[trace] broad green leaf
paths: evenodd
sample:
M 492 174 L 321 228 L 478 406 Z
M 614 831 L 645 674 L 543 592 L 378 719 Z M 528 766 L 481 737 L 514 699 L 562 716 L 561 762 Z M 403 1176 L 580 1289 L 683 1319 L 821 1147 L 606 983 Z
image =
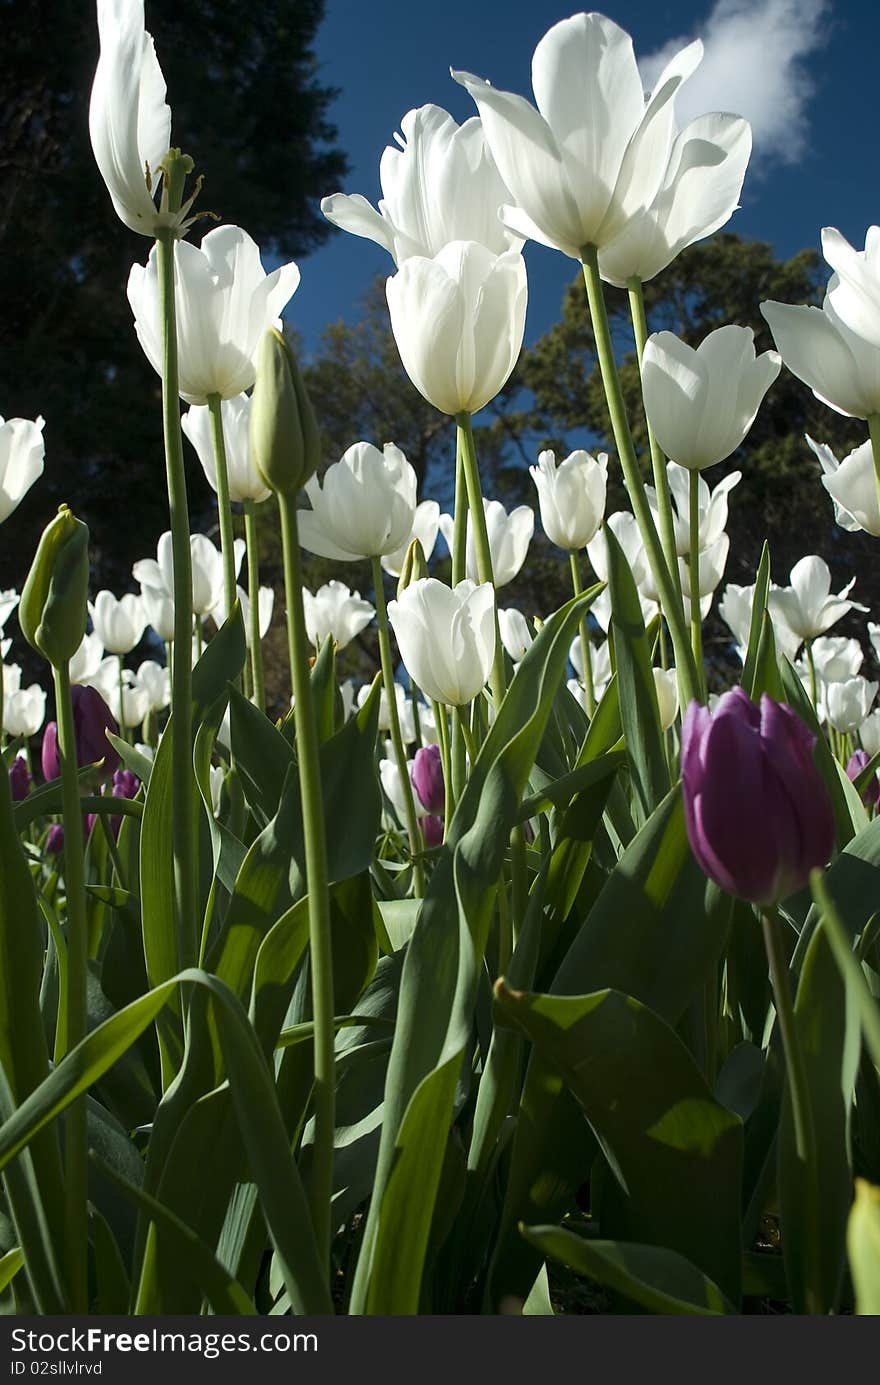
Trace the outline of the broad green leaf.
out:
M 880 1188 L 871 1185 L 862 1179 L 855 1179 L 855 1197 L 849 1217 L 847 1233 L 847 1244 L 850 1268 L 855 1289 L 857 1314 L 880 1316 Z
M 0 1292 L 5 1291 L 23 1266 L 24 1262 L 23 1251 L 15 1246 L 0 1258 Z
M 589 1239 L 560 1227 L 536 1227 L 522 1227 L 522 1234 L 536 1249 L 656 1314 L 715 1315 L 730 1313 L 732 1309 L 717 1285 L 683 1256 L 674 1251 L 653 1245 Z
M 840 769 L 819 723 L 809 697 L 794 667 L 787 658 L 781 657 L 780 662 L 784 699 L 798 714 L 816 738 L 814 757 L 816 765 L 830 795 L 834 817 L 837 847 L 840 851 L 849 843 L 859 830 L 859 826 L 854 826 L 849 798 L 841 782 Z M 859 802 L 860 817 L 864 820 L 864 811 Z
M 752 603 L 750 625 L 741 683 L 752 699 L 756 700 L 757 671 L 761 637 L 765 619 L 770 582 L 770 556 L 768 544 L 765 540 L 757 572 Z

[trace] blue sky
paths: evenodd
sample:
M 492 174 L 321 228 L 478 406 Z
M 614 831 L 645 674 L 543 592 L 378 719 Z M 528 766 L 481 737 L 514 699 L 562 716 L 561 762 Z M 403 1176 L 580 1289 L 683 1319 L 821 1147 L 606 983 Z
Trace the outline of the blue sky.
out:
M 743 235 L 768 240 L 782 256 L 818 244 L 821 225 L 834 224 L 861 246 L 867 225 L 880 220 L 880 160 L 876 130 L 877 55 L 880 50 L 880 6 L 873 0 L 691 0 L 617 0 L 604 11 L 633 35 L 638 61 L 649 74 L 667 48 L 700 35 L 708 49 L 701 71 L 689 83 L 694 110 L 732 110 L 752 120 L 756 146 L 739 209 L 729 225 Z M 358 192 L 377 202 L 379 159 L 406 110 L 430 101 L 443 106 L 460 122 L 475 113 L 471 100 L 448 76 L 449 65 L 468 69 L 500 86 L 531 96 L 529 74 L 532 51 L 544 31 L 575 8 L 546 0 L 447 0 L 441 5 L 399 0 L 329 0 L 316 46 L 322 81 L 341 88 L 331 113 L 352 168 L 340 191 Z M 302 261 L 302 284 L 289 308 L 290 321 L 303 334 L 308 351 L 327 322 L 358 317 L 358 302 L 375 274 L 392 272 L 391 258 L 371 242 L 337 231 L 327 244 Z M 556 320 L 563 291 L 573 272 L 573 264 L 558 253 L 531 244 L 525 248 L 531 287 L 526 339 L 530 343 Z

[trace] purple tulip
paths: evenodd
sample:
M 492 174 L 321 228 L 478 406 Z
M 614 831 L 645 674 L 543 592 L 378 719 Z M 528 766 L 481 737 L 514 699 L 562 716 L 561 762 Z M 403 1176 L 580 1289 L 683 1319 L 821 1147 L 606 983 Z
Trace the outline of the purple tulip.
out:
M 445 807 L 445 797 L 444 782 L 439 745 L 434 744 L 417 750 L 414 759 L 411 770 L 411 781 L 423 806 L 432 814 L 443 814 Z
M 871 756 L 863 749 L 858 749 L 851 756 L 846 766 L 846 775 L 854 782 L 870 762 Z M 871 807 L 876 806 L 880 797 L 880 781 L 875 773 L 862 791 L 862 800 L 865 805 Z
M 114 797 L 119 798 L 134 799 L 139 789 L 141 780 L 131 771 L 126 769 L 117 769 L 114 773 L 109 793 Z M 115 839 L 118 836 L 122 820 L 122 814 L 113 814 L 110 819 L 111 830 Z M 93 830 L 97 819 L 97 814 L 91 813 L 86 816 L 86 828 L 89 833 Z
M 74 685 L 71 690 L 75 739 L 77 751 L 77 761 L 80 768 L 102 760 L 101 777 L 110 777 L 119 765 L 119 755 L 105 736 L 106 730 L 118 735 L 119 727 L 104 699 L 95 688 L 85 685 Z M 43 737 L 41 755 L 42 772 L 46 781 L 60 777 L 57 722 L 47 723 Z
M 443 840 L 443 819 L 436 815 L 430 814 L 421 818 L 421 824 L 426 846 L 433 847 L 441 845 Z
M 763 695 L 757 706 L 740 687 L 720 697 L 714 712 L 694 701 L 688 707 L 682 730 L 682 778 L 687 830 L 693 854 L 707 875 L 732 895 L 762 905 L 774 904 L 806 885 L 811 870 L 826 865 L 834 844 L 834 827 L 830 798 L 812 758 L 816 740 L 791 707 Z
M 64 827 L 59 823 L 55 823 L 49 829 L 47 836 L 45 847 L 47 853 L 55 855 L 62 853 L 64 845 Z
M 14 802 L 19 802 L 28 797 L 32 780 L 26 759 L 21 755 L 17 755 L 9 771 L 9 780 L 11 796 Z

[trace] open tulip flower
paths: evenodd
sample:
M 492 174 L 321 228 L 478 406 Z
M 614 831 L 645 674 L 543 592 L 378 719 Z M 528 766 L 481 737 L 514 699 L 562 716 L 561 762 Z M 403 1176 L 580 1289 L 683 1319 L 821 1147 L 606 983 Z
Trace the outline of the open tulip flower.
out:
M 348 448 L 339 461 L 328 467 L 321 480 L 312 475 L 304 488 L 312 509 L 298 512 L 299 540 L 305 549 L 320 556 L 341 561 L 354 561 L 398 552 L 412 533 L 416 505 L 417 483 L 416 473 L 401 450 L 394 443 L 386 443 L 382 451 L 368 442 L 359 442 Z
M 16 418 L 5 421 L 0 416 L 0 524 L 8 518 L 34 483 L 43 474 L 45 445 L 42 435 L 45 420 L 40 416 L 34 421 Z
M 782 358 L 774 351 L 756 357 L 753 330 L 728 324 L 710 333 L 695 351 L 668 330 L 649 336 L 642 359 L 642 381 L 646 414 L 659 443 L 669 458 L 689 470 L 702 470 L 726 459 L 741 445 L 756 416 L 764 395 L 779 373 Z
M 674 95 L 702 59 L 702 43 L 694 42 L 672 57 L 646 100 L 630 36 L 604 15 L 579 14 L 554 25 L 539 42 L 532 61 L 532 80 L 537 109 L 520 96 L 499 89 L 467 72 L 452 72 L 477 103 L 489 146 L 515 205 L 503 207 L 504 223 L 523 237 L 539 241 L 579 260 L 587 244 L 609 249 L 605 272 L 614 283 L 633 275 L 649 278 L 671 261 L 680 249 L 722 225 L 736 206 L 751 146 L 748 123 L 731 116 L 704 117 L 678 136 L 674 114 Z
M 256 242 L 238 226 L 220 226 L 203 237 L 200 249 L 183 240 L 174 243 L 180 395 L 188 404 L 205 405 L 214 393 L 227 400 L 252 387 L 256 376 L 256 359 L 264 334 L 275 322 L 300 283 L 299 269 L 291 262 L 265 274 Z M 132 265 L 127 289 L 139 342 L 157 373 L 162 374 L 162 324 L 158 277 L 158 252 L 154 246 L 146 266 Z
M 394 682 L 395 699 L 402 738 L 405 744 L 410 744 L 416 740 L 415 720 L 410 696 L 406 688 L 400 682 Z M 378 727 L 379 731 L 387 733 L 391 726 L 391 720 L 387 692 L 383 684 L 380 693 Z M 358 692 L 355 703 L 359 710 L 369 698 L 371 689 L 370 685 L 364 685 Z
M 742 478 L 742 472 L 733 471 L 711 490 L 702 476 L 698 478 L 699 543 L 701 554 L 715 545 L 726 528 L 728 517 L 728 504 L 730 492 L 737 486 Z M 676 551 L 679 556 L 686 557 L 690 550 L 689 501 L 689 471 L 671 461 L 667 466 L 667 475 L 672 504 L 672 513 Z M 650 504 L 656 515 L 658 510 L 656 492 L 653 487 L 646 487 Z
M 872 226 L 867 230 L 864 251 L 856 251 L 836 228 L 827 227 L 822 230 L 822 244 L 824 257 L 837 273 L 836 281 L 829 288 L 830 306 L 844 325 L 874 347 L 880 348 L 880 227 Z
M 494 591 L 491 584 L 476 585 L 467 578 L 452 589 L 430 577 L 409 585 L 397 600 L 389 603 L 388 613 L 406 669 L 428 698 L 448 706 L 465 706 L 487 683 L 495 649 Z
M 98 634 L 94 631 L 85 635 L 79 647 L 69 665 L 69 675 L 71 683 L 87 683 L 92 681 L 104 656 L 104 646 Z M 143 615 L 147 615 L 145 607 Z
M 529 468 L 538 493 L 542 527 L 549 540 L 569 553 L 584 548 L 593 539 L 603 520 L 605 508 L 608 461 L 608 454 L 603 452 L 594 457 L 583 449 L 575 450 L 558 465 L 554 451 L 548 449 L 540 452 L 537 465 Z
M 262 502 L 269 497 L 270 491 L 262 479 L 252 459 L 249 439 L 251 397 L 241 393 L 222 401 L 221 412 L 228 473 L 229 497 L 232 502 Z M 182 429 L 195 449 L 206 477 L 213 490 L 217 491 L 216 459 L 211 429 L 210 410 L 206 405 L 193 405 L 181 418 Z
M 157 559 L 141 559 L 133 565 L 133 576 L 141 585 L 149 623 L 164 638 L 173 639 L 173 608 L 174 570 L 171 532 L 167 531 L 160 536 L 157 547 Z M 192 573 L 192 615 L 201 617 L 211 613 L 223 600 L 223 563 L 221 551 L 205 534 L 192 534 L 190 538 Z M 237 577 L 245 552 L 245 541 L 236 538 L 233 549 L 234 570 Z M 166 635 L 160 626 L 164 626 L 171 633 Z
M 832 275 L 822 307 L 789 305 L 772 301 L 764 301 L 759 307 L 770 328 L 775 344 L 787 368 L 810 388 L 818 399 L 839 413 L 865 419 L 880 409 L 880 347 L 865 340 L 843 322 L 834 307 L 835 290 L 839 282 L 838 275 Z
M 880 503 L 871 441 L 869 440 L 854 449 L 839 463 L 827 447 L 819 451 L 816 445 L 811 444 L 823 467 L 822 484 L 832 498 L 837 524 L 850 532 L 861 530 L 880 538 Z
M 337 193 L 322 200 L 321 209 L 326 218 L 339 228 L 374 241 L 388 250 L 398 266 L 411 255 L 433 258 L 451 241 L 476 241 L 497 255 L 521 241 L 499 220 L 499 208 L 511 198 L 488 149 L 480 120 L 472 117 L 460 127 L 444 109 L 430 104 L 406 113 L 401 122 L 401 134 L 396 136 L 399 147 L 387 146 L 380 162 L 380 178 L 383 196 L 375 210 L 363 196 Z
M 513 581 L 523 567 L 534 530 L 534 512 L 527 506 L 519 506 L 508 513 L 502 502 L 483 499 L 492 565 L 494 585 L 497 589 Z M 476 584 L 478 576 L 478 562 L 472 522 L 469 514 L 467 526 L 466 572 L 468 578 Z M 451 554 L 453 545 L 454 524 L 451 515 L 441 515 L 439 523 L 446 543 Z
M 770 608 L 774 615 L 780 615 L 790 629 L 803 640 L 810 640 L 823 634 L 852 609 L 864 611 L 866 607 L 847 599 L 856 579 L 854 578 L 836 595 L 830 594 L 831 576 L 828 566 L 823 559 L 815 555 L 809 555 L 799 560 L 790 573 L 790 587 L 773 587 L 769 597 Z
M 522 346 L 527 298 L 527 280 L 524 260 L 518 250 L 508 250 L 498 255 L 475 241 L 457 240 L 446 245 L 432 258 L 412 255 L 386 283 L 392 329 L 404 368 L 418 391 L 438 410 L 449 415 L 477 413 L 497 395 L 512 372 Z
M 826 478 L 834 483 L 834 479 L 841 465 L 841 461 L 829 445 L 818 442 L 805 433 L 805 440 L 820 464 L 822 476 L 822 484 L 828 489 Z M 863 527 L 848 510 L 832 494 L 832 500 L 835 523 L 848 532 L 855 532 Z M 871 468 L 871 478 L 873 482 L 873 465 L 870 450 L 870 442 L 861 446 L 866 448 L 868 463 Z M 880 514 L 878 514 L 878 524 L 880 524 Z
M 710 609 L 714 593 L 721 581 L 726 566 L 730 543 L 729 536 L 723 532 L 709 548 L 700 550 L 699 559 L 699 587 L 701 619 L 705 619 Z M 679 572 L 686 612 L 689 616 L 690 601 L 693 595 L 691 578 L 692 574 L 688 560 L 679 558 Z
M 170 670 L 154 660 L 146 660 L 139 665 L 134 680 L 136 685 L 144 691 L 148 705 L 148 711 L 162 712 L 169 706 L 171 698 Z
M 341 582 L 333 580 L 319 588 L 314 594 L 304 588 L 303 598 L 306 628 L 309 640 L 317 650 L 328 637 L 332 637 L 339 650 L 344 649 L 374 618 L 375 610 L 371 603 L 363 599 L 358 592 L 353 592 Z

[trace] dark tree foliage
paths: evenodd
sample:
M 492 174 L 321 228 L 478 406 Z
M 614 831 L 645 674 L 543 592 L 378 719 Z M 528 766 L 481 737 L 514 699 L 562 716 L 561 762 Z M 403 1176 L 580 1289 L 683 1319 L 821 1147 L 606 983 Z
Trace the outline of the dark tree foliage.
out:
M 41 528 L 61 500 L 69 500 L 91 527 L 95 583 L 122 591 L 130 582 L 132 559 L 150 552 L 167 522 L 158 381 L 136 341 L 125 290 L 130 265 L 147 258 L 151 242 L 129 231 L 117 218 L 93 159 L 88 133 L 89 96 L 98 50 L 95 6 L 87 0 L 0 0 L 4 40 L 0 53 L 0 293 L 4 322 L 0 360 L 0 414 L 46 418 L 46 474 L 4 529 L 0 566 L 0 586 L 21 584 Z M 296 259 L 318 245 L 331 230 L 317 209 L 321 195 L 335 190 L 348 167 L 327 114 L 336 92 L 321 83 L 312 48 L 325 0 L 265 0 L 250 6 L 228 0 L 147 0 L 146 18 L 168 86 L 174 142 L 192 155 L 206 182 L 198 205 L 246 228 L 265 253 Z M 192 509 L 198 521 L 209 495 L 188 447 Z M 213 225 L 205 219 L 189 233 L 197 242 Z

